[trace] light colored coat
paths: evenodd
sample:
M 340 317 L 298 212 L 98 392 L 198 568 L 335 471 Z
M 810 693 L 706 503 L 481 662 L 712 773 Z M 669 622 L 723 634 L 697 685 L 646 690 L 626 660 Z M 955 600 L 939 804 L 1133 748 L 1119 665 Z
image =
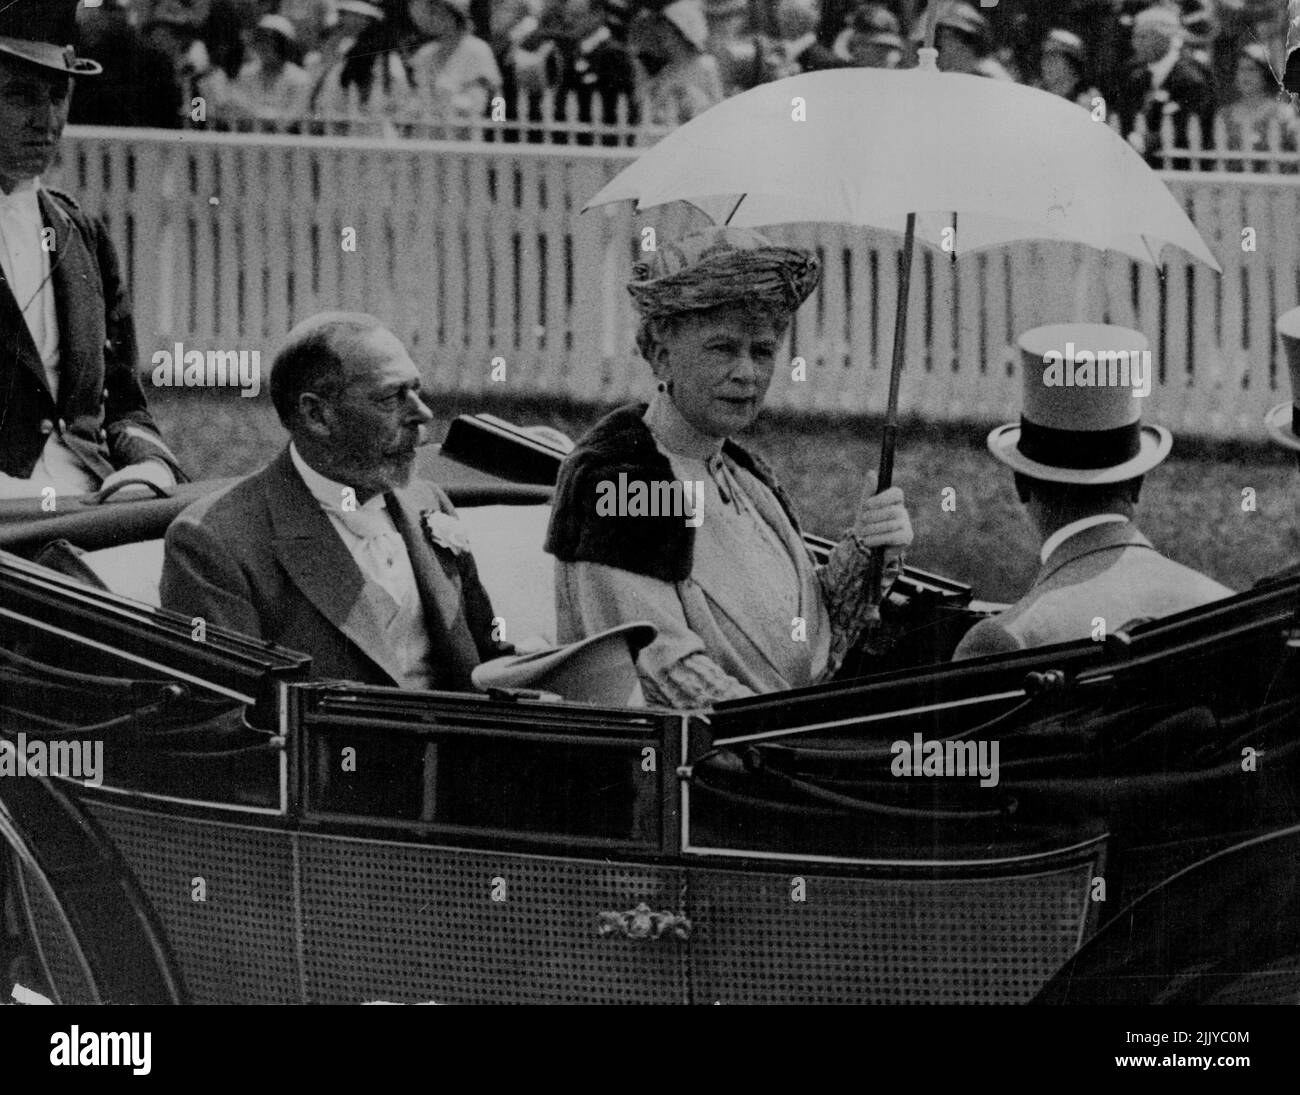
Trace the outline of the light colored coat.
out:
M 1095 525 L 1068 538 L 1051 553 L 1027 594 L 997 616 L 980 622 L 962 639 L 953 656 L 956 660 L 1090 638 L 1097 632 L 1097 619 L 1103 621 L 1106 635 L 1135 619 L 1167 616 L 1232 595 L 1233 591 L 1200 573 L 1160 555 L 1131 522 Z

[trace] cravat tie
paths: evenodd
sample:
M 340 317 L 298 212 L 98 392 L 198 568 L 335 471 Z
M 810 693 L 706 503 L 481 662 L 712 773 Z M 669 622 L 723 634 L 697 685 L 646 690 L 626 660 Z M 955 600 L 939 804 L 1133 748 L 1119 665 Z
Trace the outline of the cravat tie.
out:
M 407 567 L 405 543 L 383 507 L 378 509 L 333 510 L 345 528 L 361 540 L 361 555 L 366 576 L 376 581 L 400 604 L 403 600 L 403 574 Z

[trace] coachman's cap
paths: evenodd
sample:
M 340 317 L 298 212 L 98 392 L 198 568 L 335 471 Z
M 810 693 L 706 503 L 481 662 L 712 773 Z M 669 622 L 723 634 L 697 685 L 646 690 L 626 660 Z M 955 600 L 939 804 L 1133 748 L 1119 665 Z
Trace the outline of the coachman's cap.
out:
M 42 68 L 73 76 L 87 76 L 100 74 L 103 68 L 94 61 L 76 56 L 74 45 L 77 39 L 76 9 L 78 0 L 0 0 L 0 59 L 13 57 Z
M 715 226 L 660 245 L 648 260 L 635 264 L 628 289 L 637 310 L 646 320 L 742 302 L 758 304 L 775 312 L 793 313 L 819 285 L 822 267 L 810 251 L 776 245 L 752 229 Z
M 1141 424 L 1142 397 L 1136 396 L 1130 367 L 1127 383 L 1111 383 L 1111 361 L 1103 365 L 1099 356 L 1126 351 L 1128 360 L 1148 349 L 1148 341 L 1139 331 L 1103 324 L 1059 324 L 1032 329 L 1019 338 L 1024 375 L 1024 392 L 1021 422 L 999 426 L 988 435 L 988 447 L 996 458 L 1013 469 L 1037 480 L 1078 485 L 1096 485 L 1121 482 L 1144 474 L 1164 460 L 1172 449 L 1172 435 L 1165 427 Z M 1063 367 L 1049 379 L 1048 355 L 1060 355 Z M 1116 364 L 1114 380 L 1124 375 Z M 1095 361 L 1089 368 L 1084 352 Z M 1062 381 L 1083 380 L 1083 384 Z
M 1282 343 L 1289 371 L 1293 401 L 1289 403 L 1284 402 L 1271 409 L 1265 417 L 1265 426 L 1272 439 L 1283 447 L 1300 452 L 1300 306 L 1281 315 L 1276 325 Z

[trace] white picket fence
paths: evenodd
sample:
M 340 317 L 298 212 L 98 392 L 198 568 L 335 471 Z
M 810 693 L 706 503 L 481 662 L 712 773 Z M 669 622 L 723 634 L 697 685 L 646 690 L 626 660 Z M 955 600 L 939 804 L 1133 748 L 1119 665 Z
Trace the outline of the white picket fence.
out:
M 265 362 L 292 323 L 322 308 L 362 309 L 383 316 L 410 348 L 432 390 L 555 395 L 608 403 L 646 392 L 650 374 L 634 350 L 635 319 L 624 287 L 643 227 L 654 225 L 661 239 L 703 222 L 701 214 L 678 206 L 637 216 L 627 206 L 580 215 L 581 205 L 636 154 L 633 150 L 532 145 L 226 135 L 70 128 L 58 182 L 75 190 L 86 207 L 107 215 L 133 285 L 144 365 L 159 349 L 261 349 Z M 1171 249 L 1165 271 L 1074 245 L 1031 242 L 957 260 L 926 251 L 915 275 L 901 407 L 926 419 L 990 421 L 1013 414 L 1021 396 L 1015 338 L 1034 325 L 1075 319 L 1119 323 L 1145 331 L 1162 364 L 1146 415 L 1185 433 L 1256 439 L 1263 411 L 1284 397 L 1286 373 L 1272 328 L 1278 314 L 1300 303 L 1300 179 L 1285 175 L 1181 172 L 1164 176 L 1224 267 L 1222 278 Z M 823 285 L 796 318 L 789 352 L 807 361 L 806 382 L 779 369 L 768 405 L 797 411 L 878 412 L 884 408 L 900 241 L 883 233 L 826 224 L 773 231 L 775 238 L 819 249 L 826 267 Z
M 364 138 L 551 143 L 609 146 L 645 146 L 657 142 L 669 129 L 651 124 L 648 104 L 619 95 L 607 104 L 598 91 L 591 95 L 588 119 L 583 121 L 581 103 L 575 91 L 562 96 L 550 89 L 535 97 L 517 94 L 511 111 L 505 111 L 505 99 L 496 95 L 488 112 L 480 116 L 448 112 L 446 102 L 407 88 L 387 92 L 378 85 L 368 97 L 354 84 L 302 117 L 224 117 L 218 105 L 200 121 L 185 115 L 186 128 L 193 131 L 366 137 Z
M 1232 134 L 1223 116 L 1217 114 L 1209 132 L 1204 134 L 1198 117 L 1189 117 L 1186 146 L 1180 146 L 1177 142 L 1171 116 L 1166 115 L 1156 139 L 1156 159 L 1162 169 L 1205 171 L 1246 171 L 1274 174 L 1300 174 L 1300 115 L 1289 116 L 1278 110 L 1272 115 L 1259 133 Z M 1150 138 L 1140 120 L 1136 130 L 1143 143 Z M 1120 130 L 1118 117 L 1112 115 L 1109 120 L 1113 129 Z
M 501 109 L 502 99 L 484 116 L 449 116 L 442 102 L 410 90 L 386 93 L 380 87 L 366 100 L 354 84 L 336 101 L 302 118 L 273 117 L 222 121 L 219 111 L 199 124 L 187 116 L 187 123 L 194 132 L 235 131 L 244 133 L 317 135 L 332 137 L 546 143 L 645 148 L 659 141 L 670 129 L 650 122 L 650 105 L 619 96 L 607 107 L 599 92 L 592 94 L 587 116 L 597 121 L 583 120 L 577 93 L 560 96 L 551 89 L 534 99 L 519 93 L 510 112 Z M 1284 124 L 1281 116 L 1272 118 L 1257 137 L 1252 133 L 1250 147 L 1237 147 L 1223 118 L 1217 115 L 1209 132 L 1204 134 L 1198 118 L 1189 119 L 1187 146 L 1178 144 L 1171 116 L 1166 115 L 1160 133 L 1148 134 L 1140 118 L 1136 131 L 1143 146 L 1154 145 L 1158 166 L 1167 169 L 1300 173 L 1300 118 Z M 1119 116 L 1112 112 L 1106 121 L 1114 130 L 1121 131 Z

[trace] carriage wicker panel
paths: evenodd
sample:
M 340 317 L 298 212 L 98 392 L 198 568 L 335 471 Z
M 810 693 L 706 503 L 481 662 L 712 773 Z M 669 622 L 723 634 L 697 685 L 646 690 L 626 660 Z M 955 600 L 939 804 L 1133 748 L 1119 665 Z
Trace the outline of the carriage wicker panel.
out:
M 55 1001 L 62 1004 L 88 1004 L 101 1002 L 81 963 L 77 957 L 74 943 L 63 918 L 52 901 L 41 878 L 16 855 L 9 854 L 10 869 L 18 874 L 18 892 L 29 913 L 39 955 L 32 953 L 33 963 L 39 972 L 40 958 L 47 965 Z M 30 983 L 23 986 L 43 993 L 47 987 L 37 983 Z
M 1028 1000 L 1081 942 L 1093 864 L 1086 862 L 1032 876 L 966 880 L 868 879 L 805 874 L 806 900 L 791 901 L 791 875 L 630 864 L 443 848 L 232 826 L 94 803 L 91 810 L 120 848 L 160 917 L 196 1002 L 357 1002 L 367 1000 L 466 1002 L 722 1001 L 726 1002 L 879 1001 L 1010 1002 Z M 643 903 L 655 912 L 687 912 L 694 924 L 691 940 L 598 936 L 598 914 L 628 912 Z M 207 901 L 191 901 L 191 880 L 199 875 L 207 882 Z M 300 901 L 294 893 L 294 845 L 299 852 Z
M 303 908 L 308 997 L 315 1002 L 346 1003 L 368 1000 L 460 1002 L 679 1002 L 685 1000 L 684 944 L 671 937 L 638 940 L 597 936 L 598 912 L 631 910 L 644 901 L 656 911 L 680 909 L 680 871 L 651 866 L 392 844 L 311 835 L 302 837 Z
M 1093 867 L 1087 863 L 1033 876 L 962 880 L 872 879 L 731 871 L 691 871 L 691 912 L 696 929 L 692 942 L 693 981 L 697 1003 L 1009 1003 L 1026 1001 L 1080 946 Z M 803 901 L 797 901 L 796 877 L 803 879 Z
M 98 803 L 86 804 L 122 854 L 162 922 L 194 1003 L 290 1003 L 303 1001 L 296 946 L 291 834 L 162 815 Z M 193 900 L 193 879 L 202 878 L 206 890 L 203 901 Z

